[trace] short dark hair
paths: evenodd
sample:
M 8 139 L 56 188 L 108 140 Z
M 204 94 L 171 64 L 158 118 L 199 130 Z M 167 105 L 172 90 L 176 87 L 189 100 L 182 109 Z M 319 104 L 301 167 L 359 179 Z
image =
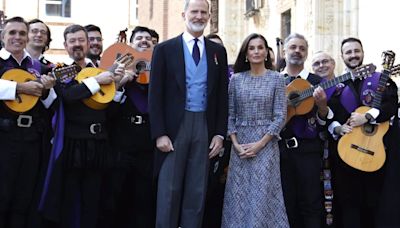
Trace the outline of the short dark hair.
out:
M 234 73 L 243 72 L 249 70 L 250 70 L 250 63 L 246 61 L 246 55 L 249 44 L 251 40 L 258 38 L 262 39 L 264 42 L 267 51 L 269 46 L 264 36 L 260 35 L 262 34 L 253 33 L 246 37 L 246 38 L 243 42 L 239 53 L 235 63 L 233 67 L 234 71 Z M 267 60 L 264 60 L 264 64 L 267 69 L 273 69 L 272 64 L 270 56 L 268 50 L 267 52 Z
M 343 51 L 342 49 L 344 44 L 350 42 L 356 42 L 360 44 L 362 50 L 363 50 L 363 46 L 361 40 L 357 38 L 353 37 L 349 37 L 345 39 L 341 42 L 341 52 L 343 55 Z
M 88 35 L 87 32 L 83 26 L 77 24 L 73 24 L 69 26 L 64 30 L 64 41 L 66 41 L 66 38 L 67 34 L 71 33 L 75 33 L 79 31 L 84 31 L 87 39 L 88 39 Z
M 135 35 L 138 32 L 147 32 L 151 35 L 149 36 L 153 36 L 151 34 L 151 30 L 147 27 L 140 26 L 136 26 L 133 30 L 130 37 L 130 43 L 132 43 Z
M 29 29 L 29 25 L 28 24 L 24 19 L 24 18 L 17 16 L 15 17 L 13 17 L 9 19 L 5 20 L 3 27 L 3 28 L 9 23 L 13 22 L 24 23 L 26 26 L 27 30 Z
M 17 17 L 13 17 L 9 19 L 5 20 L 3 27 L 4 28 L 5 28 L 7 24 L 12 22 L 23 23 L 26 25 L 27 31 L 29 30 L 29 26 L 28 24 L 22 17 L 16 16 Z M 1 39 L 0 40 L 2 41 L 0 42 L 2 47 L 4 47 L 4 44 L 2 40 L 4 36 L 4 29 L 1 30 L 1 36 L 0 34 Z M 27 36 L 29 35 L 27 34 L 26 34 Z
M 101 30 L 98 26 L 91 24 L 89 24 L 85 26 L 84 27 L 87 32 L 91 32 L 96 31 L 100 33 L 100 35 L 101 33 L 102 35 Z
M 156 38 L 158 44 L 159 40 L 159 35 L 154 29 L 150 29 L 150 34 L 152 38 Z
M 47 50 L 49 49 L 50 43 L 52 41 L 51 36 L 51 32 L 49 28 L 44 22 L 39 19 L 34 19 L 28 22 L 29 27 L 31 24 L 40 23 L 41 23 L 46 27 L 47 31 L 47 41 L 46 46 L 42 49 L 42 53 L 43 53 Z

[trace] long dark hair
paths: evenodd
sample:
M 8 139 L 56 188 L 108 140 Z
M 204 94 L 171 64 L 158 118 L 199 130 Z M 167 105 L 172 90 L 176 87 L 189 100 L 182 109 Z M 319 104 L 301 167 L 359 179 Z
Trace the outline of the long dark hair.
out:
M 268 44 L 265 38 L 265 37 L 260 34 L 253 33 L 248 36 L 243 42 L 239 53 L 235 63 L 233 67 L 234 73 L 242 72 L 250 70 L 250 64 L 246 59 L 246 54 L 248 49 L 249 43 L 252 40 L 258 38 L 262 39 L 264 42 L 267 54 L 267 60 L 264 61 L 265 67 L 268 69 L 273 69 L 272 63 L 271 60 L 268 49 Z

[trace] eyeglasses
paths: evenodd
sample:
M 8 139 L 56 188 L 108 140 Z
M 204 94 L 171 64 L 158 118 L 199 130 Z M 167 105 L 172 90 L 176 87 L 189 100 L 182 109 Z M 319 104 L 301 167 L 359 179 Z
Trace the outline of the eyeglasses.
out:
M 31 29 L 30 32 L 34 34 L 40 33 L 42 35 L 46 35 L 47 33 L 47 31 L 45 30 L 35 29 Z
M 102 37 L 89 37 L 89 41 L 92 42 L 96 40 L 97 42 L 101 42 L 103 40 Z
M 319 67 L 322 63 L 322 65 L 326 65 L 331 61 L 328 59 L 322 59 L 324 60 L 314 62 L 312 65 L 312 67 Z

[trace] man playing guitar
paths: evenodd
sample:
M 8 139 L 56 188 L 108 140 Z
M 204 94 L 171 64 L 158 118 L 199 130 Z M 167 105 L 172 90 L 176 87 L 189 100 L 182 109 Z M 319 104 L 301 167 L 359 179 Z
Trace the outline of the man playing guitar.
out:
M 136 227 L 154 227 L 155 215 L 155 195 L 153 181 L 153 150 L 155 145 L 151 139 L 147 105 L 148 95 L 148 84 L 138 80 L 138 66 L 134 64 L 134 69 L 129 70 L 135 75 L 135 80 L 127 77 L 121 80 L 120 87 L 124 92 L 125 97 L 112 117 L 112 123 L 109 127 L 111 134 L 111 141 L 113 149 L 117 152 L 117 162 L 118 166 L 112 177 L 112 181 L 115 194 L 115 198 L 117 206 L 112 227 L 123 227 L 127 226 Z M 130 40 L 130 46 L 136 51 L 132 54 L 135 62 L 142 58 L 144 53 L 150 53 L 153 49 L 152 39 L 149 28 L 140 26 L 134 28 Z M 147 61 L 150 62 L 150 55 Z
M 395 225 L 391 223 L 397 215 L 393 215 L 398 213 L 397 206 L 386 208 L 386 203 L 393 200 L 389 194 L 385 194 L 381 195 L 383 189 L 388 189 L 398 185 L 391 185 L 399 181 L 393 179 L 389 187 L 386 177 L 386 171 L 391 169 L 392 165 L 392 156 L 395 156 L 394 149 L 398 147 L 395 142 L 392 126 L 383 138 L 383 142 L 386 146 L 386 163 L 381 168 L 376 171 L 368 172 L 361 171 L 345 163 L 343 157 L 339 158 L 338 154 L 333 154 L 335 183 L 334 184 L 336 203 L 335 207 L 337 207 L 341 213 L 336 216 L 338 223 L 343 225 L 343 227 L 398 227 L 400 224 Z M 375 73 L 363 80 L 350 80 L 345 83 L 345 86 L 331 97 L 329 104 L 335 114 L 333 121 L 329 128 L 334 138 L 339 138 L 339 155 L 341 150 L 340 143 L 341 137 L 348 134 L 367 123 L 372 125 L 388 121 L 396 114 L 397 96 L 397 88 L 394 82 L 390 79 L 385 83 L 384 88 L 377 89 L 381 74 Z M 341 46 L 341 50 L 342 58 L 346 67 L 346 71 L 354 71 L 355 68 L 362 65 L 364 56 L 364 52 L 361 40 L 351 37 L 342 41 Z M 382 92 L 382 98 L 380 108 L 373 108 L 371 106 L 378 95 L 378 91 Z M 366 113 L 358 113 L 354 111 L 361 106 L 371 107 L 367 109 Z M 355 137 L 350 138 L 356 146 L 363 139 L 361 135 L 360 140 Z M 351 153 L 363 153 L 361 149 Z M 360 143 L 359 147 L 364 147 Z M 381 219 L 385 217 L 390 219 Z
M 117 84 L 124 74 L 124 64 L 117 64 L 116 69 L 111 72 L 98 69 L 102 73 L 84 78 L 79 84 L 75 79 L 56 86 L 61 97 L 63 105 L 65 119 L 57 121 L 65 121 L 64 129 L 59 129 L 64 133 L 62 151 L 56 159 L 54 167 L 49 179 L 50 183 L 47 194 L 43 203 L 43 213 L 46 218 L 55 222 L 68 226 L 72 224 L 80 223 L 80 227 L 96 227 L 104 171 L 112 166 L 112 151 L 110 147 L 106 125 L 107 120 L 105 107 L 98 109 L 93 109 L 84 101 L 103 91 L 101 86 L 116 82 Z M 85 70 L 96 69 L 91 61 L 86 58 L 89 46 L 88 35 L 84 27 L 75 24 L 67 27 L 64 32 L 64 46 L 71 60 L 67 63 L 79 66 L 82 70 L 77 77 Z M 121 98 L 121 94 L 117 92 L 114 96 L 114 101 L 119 102 Z
M 39 98 L 41 102 L 33 103 L 33 107 L 21 114 L 14 111 L 4 103 L 0 107 L 0 184 L 1 188 L 0 195 L 0 227 L 23 227 L 27 222 L 29 207 L 36 207 L 36 205 L 31 205 L 40 170 L 41 158 L 50 147 L 50 108 L 57 96 L 52 88 L 56 82 L 53 77 L 42 74 L 49 70 L 38 61 L 34 59 L 24 50 L 28 41 L 28 24 L 22 17 L 13 17 L 6 21 L 1 36 L 3 47 L 0 51 L 0 75 L 4 75 L 14 71 L 18 72 L 9 80 L 0 79 L 0 99 L 6 102 L 16 103 L 23 106 L 25 101 L 24 96 L 28 97 Z M 26 75 L 34 80 L 17 82 Z

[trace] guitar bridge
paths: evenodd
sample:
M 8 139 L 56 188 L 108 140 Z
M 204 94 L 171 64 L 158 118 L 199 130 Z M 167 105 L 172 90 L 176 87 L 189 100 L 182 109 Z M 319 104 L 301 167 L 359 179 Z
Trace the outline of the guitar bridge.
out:
M 374 153 L 374 152 L 370 150 L 363 148 L 354 144 L 351 144 L 351 148 L 354 149 L 358 150 L 360 152 L 365 153 L 369 155 L 372 155 L 373 157 Z

